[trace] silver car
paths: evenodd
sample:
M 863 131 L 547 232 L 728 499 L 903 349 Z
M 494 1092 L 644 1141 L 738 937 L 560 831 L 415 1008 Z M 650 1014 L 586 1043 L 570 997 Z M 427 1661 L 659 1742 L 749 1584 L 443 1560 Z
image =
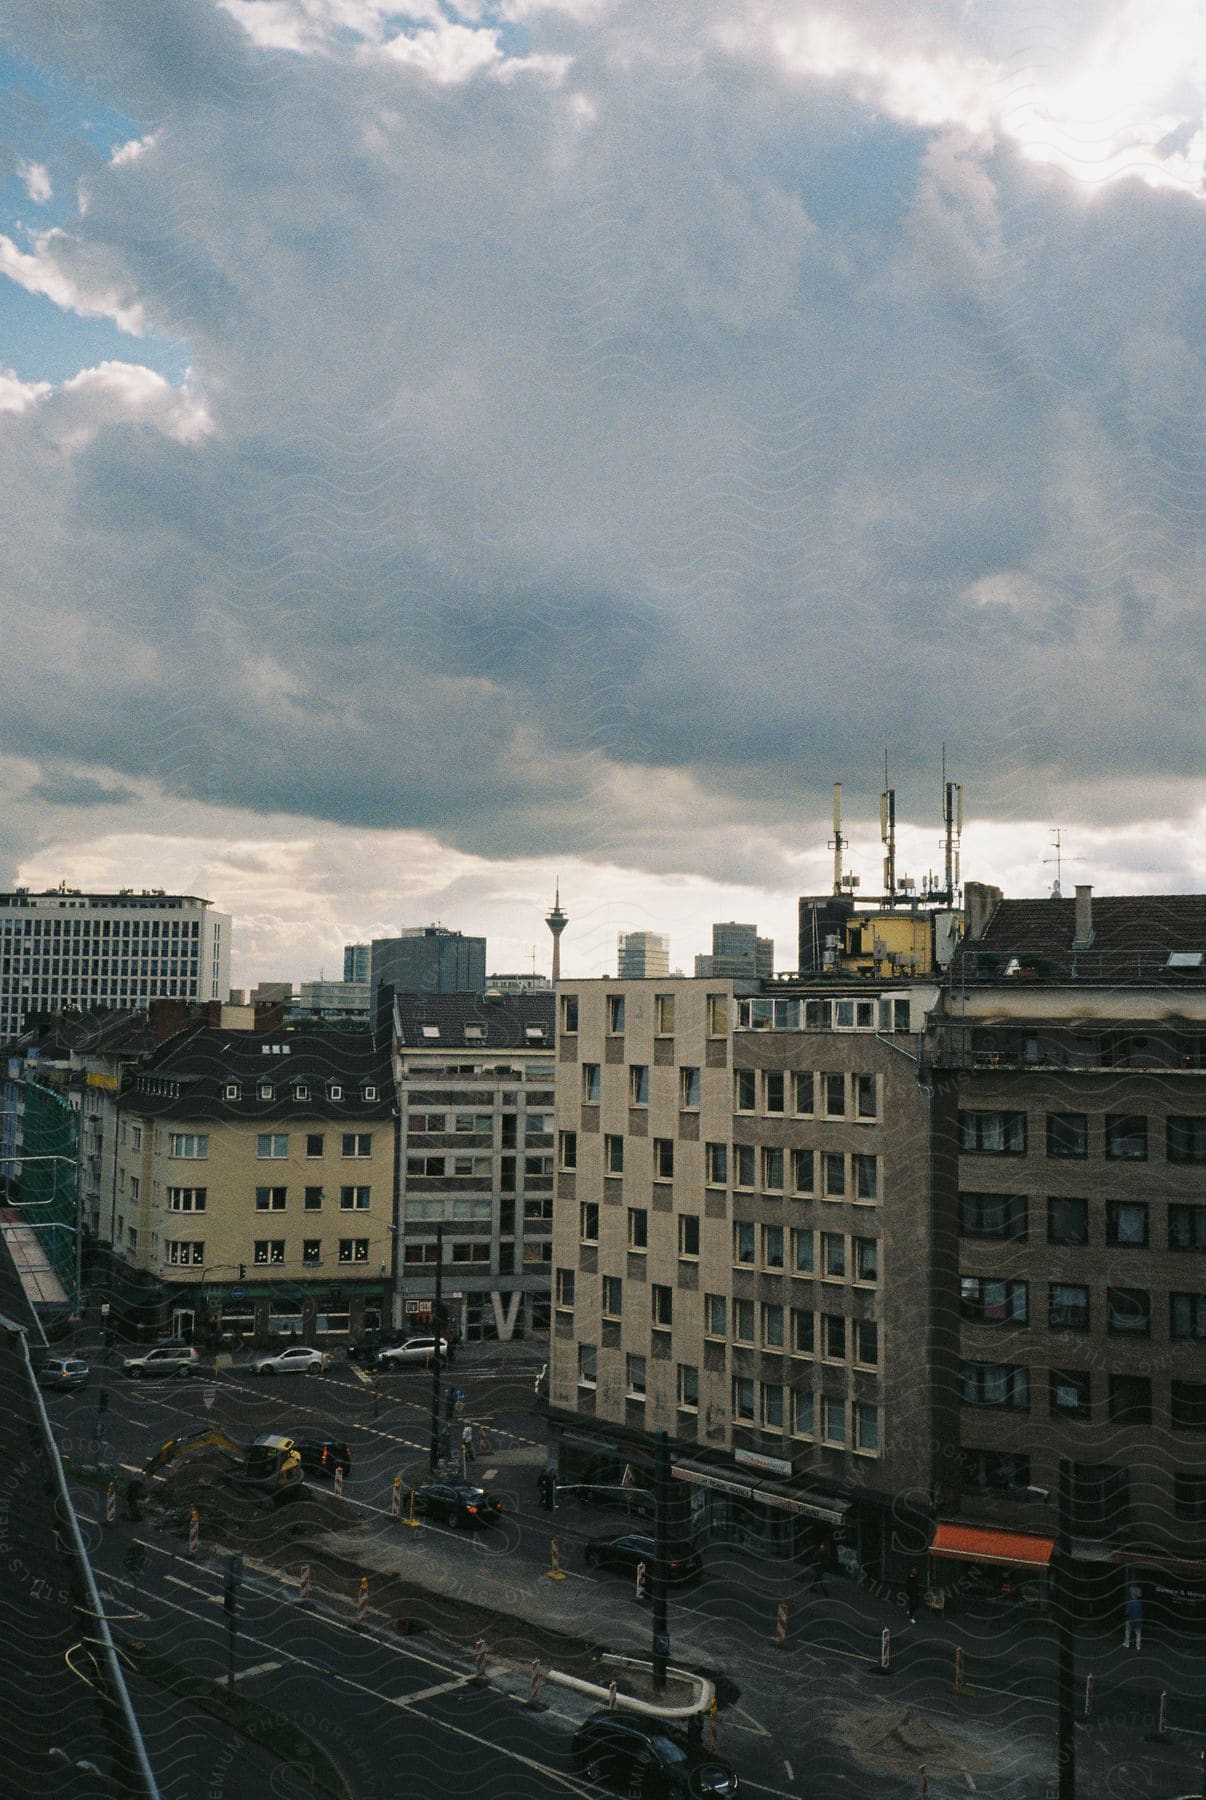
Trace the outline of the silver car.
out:
M 49 1389 L 58 1390 L 86 1387 L 90 1376 L 90 1368 L 87 1362 L 78 1357 L 54 1356 L 47 1359 L 38 1372 L 39 1385 Z
M 185 1345 L 159 1345 L 140 1355 L 123 1360 L 122 1375 L 135 1379 L 158 1377 L 173 1377 L 188 1378 L 198 1372 L 199 1352 L 193 1347 Z
M 328 1354 L 313 1347 L 301 1346 L 291 1346 L 283 1350 L 259 1356 L 253 1361 L 252 1370 L 254 1374 L 261 1376 L 295 1373 L 306 1374 L 324 1372 L 331 1362 Z
M 433 1336 L 423 1336 L 408 1339 L 401 1344 L 380 1350 L 377 1355 L 378 1366 L 386 1368 L 411 1365 L 430 1365 L 436 1353 L 437 1339 Z M 449 1359 L 449 1343 L 445 1338 L 441 1343 L 441 1360 L 446 1363 Z

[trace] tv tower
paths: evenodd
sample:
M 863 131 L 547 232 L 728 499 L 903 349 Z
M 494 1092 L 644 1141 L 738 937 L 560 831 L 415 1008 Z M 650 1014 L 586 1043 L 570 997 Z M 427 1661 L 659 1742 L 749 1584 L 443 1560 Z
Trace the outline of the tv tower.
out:
M 552 981 L 554 988 L 560 980 L 560 942 L 561 936 L 568 923 L 568 916 L 560 906 L 559 879 L 556 886 L 554 907 L 546 917 L 546 923 L 553 937 L 552 974 Z

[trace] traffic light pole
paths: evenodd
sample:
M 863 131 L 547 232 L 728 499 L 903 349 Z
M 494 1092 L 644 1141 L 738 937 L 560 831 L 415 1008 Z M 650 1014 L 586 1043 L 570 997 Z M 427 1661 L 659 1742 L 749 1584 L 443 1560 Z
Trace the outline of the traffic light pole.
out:
M 442 1282 L 443 1260 L 443 1223 L 436 1223 L 436 1238 L 435 1291 L 433 1317 L 434 1345 L 429 1468 L 432 1475 L 436 1472 L 439 1456 L 441 1371 L 442 1365 Z
M 652 1669 L 654 1692 L 660 1694 L 665 1692 L 669 1653 L 668 1612 L 669 1517 L 672 1483 L 670 1471 L 670 1450 L 668 1433 L 663 1431 L 658 1434 L 655 1455 L 655 1553 L 651 1587 L 652 1639 Z
M 1055 1546 L 1055 1583 L 1057 1662 L 1057 1800 L 1076 1800 L 1074 1662 L 1075 1648 L 1070 1559 L 1071 1463 L 1061 1458 L 1058 1465 L 1057 1520 Z

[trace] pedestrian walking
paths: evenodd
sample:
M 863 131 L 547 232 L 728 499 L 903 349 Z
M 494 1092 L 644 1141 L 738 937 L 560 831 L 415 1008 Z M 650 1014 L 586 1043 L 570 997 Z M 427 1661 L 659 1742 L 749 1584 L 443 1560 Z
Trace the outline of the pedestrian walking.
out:
M 1135 1650 L 1141 1650 L 1141 1644 L 1143 1613 L 1141 1588 L 1137 1585 L 1129 1585 L 1124 1607 L 1124 1648 L 1131 1648 L 1133 1635 Z
M 462 1452 L 463 1458 L 466 1463 L 473 1460 L 475 1456 L 473 1427 L 471 1423 L 466 1423 L 463 1428 L 462 1435 Z
M 921 1578 L 918 1570 L 915 1566 L 910 1568 L 906 1579 L 904 1592 L 906 1613 L 910 1624 L 915 1623 L 917 1612 L 921 1603 L 922 1595 Z

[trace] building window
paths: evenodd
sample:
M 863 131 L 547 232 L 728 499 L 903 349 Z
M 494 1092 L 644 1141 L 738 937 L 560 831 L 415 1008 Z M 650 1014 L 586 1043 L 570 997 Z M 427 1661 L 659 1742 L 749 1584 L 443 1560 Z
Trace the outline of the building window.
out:
M 764 1189 L 772 1191 L 782 1191 L 784 1183 L 784 1151 L 778 1148 L 764 1147 L 762 1151 L 762 1185 Z
M 695 1110 L 699 1108 L 701 1100 L 700 1069 L 694 1066 L 685 1066 L 680 1069 L 680 1107 L 684 1110 Z
M 142 1127 L 136 1123 L 131 1126 L 131 1145 L 134 1150 L 140 1149 L 142 1144 Z
M 727 1300 L 725 1295 L 709 1293 L 705 1295 L 705 1336 L 722 1339 L 727 1338 Z
M 604 1134 L 604 1169 L 608 1175 L 619 1175 L 623 1173 L 624 1165 L 624 1138 L 617 1134 Z
M 646 1396 L 646 1360 L 643 1355 L 630 1353 L 626 1358 L 626 1372 L 627 1394 L 630 1399 L 644 1400 Z
M 224 1099 L 228 1101 L 239 1101 L 241 1092 L 240 1084 L 236 1083 L 226 1083 L 224 1087 Z M 266 1097 L 271 1098 L 270 1090 Z
M 1083 1198 L 1051 1197 L 1048 1201 L 1048 1217 L 1047 1240 L 1050 1244 L 1065 1245 L 1086 1245 L 1089 1241 L 1088 1200 Z
M 846 1252 L 846 1242 L 844 1234 L 838 1233 L 822 1232 L 821 1238 L 822 1270 L 824 1277 L 832 1279 L 844 1279 L 847 1271 Z
M 1089 1330 L 1090 1310 L 1088 1286 L 1057 1283 L 1049 1283 L 1048 1324 L 1050 1329 L 1055 1330 L 1084 1332 Z
M 1025 1454 L 973 1448 L 965 1448 L 960 1451 L 960 1474 L 962 1487 L 967 1491 L 1014 1492 L 1026 1488 L 1030 1482 L 1030 1457 Z
M 314 1158 L 321 1157 L 324 1153 L 324 1133 L 310 1133 L 305 1136 L 305 1154 L 307 1158 Z
M 742 1422 L 753 1422 L 755 1415 L 755 1382 L 749 1377 L 734 1377 L 732 1383 L 732 1411 L 735 1420 Z
M 561 1267 L 556 1270 L 556 1305 L 562 1309 L 572 1309 L 575 1302 L 575 1270 Z
M 764 1071 L 763 1078 L 764 1111 L 768 1114 L 781 1115 L 785 1112 L 785 1077 L 782 1071 Z
M 793 1395 L 793 1434 L 800 1437 L 812 1438 L 815 1434 L 815 1402 L 813 1393 L 809 1391 L 801 1392 L 797 1391 Z
M 878 1280 L 878 1240 L 864 1237 L 857 1237 L 852 1240 L 854 1259 L 854 1279 L 858 1282 L 866 1284 L 875 1284 Z
M 309 1100 L 310 1094 L 309 1085 L 300 1082 L 293 1085 L 292 1095 L 294 1102 L 304 1102 Z M 376 1099 L 376 1093 L 374 1089 L 371 1096 Z
M 647 1065 L 633 1064 L 630 1068 L 630 1104 L 635 1105 L 647 1105 L 649 1100 L 649 1070 Z
M 733 1233 L 733 1259 L 736 1264 L 752 1266 L 756 1259 L 756 1235 L 754 1223 L 746 1221 L 739 1221 L 734 1224 Z
M 876 1320 L 853 1320 L 853 1333 L 854 1359 L 857 1364 L 867 1367 L 874 1367 L 878 1365 L 878 1326 Z
M 1175 1470 L 1173 1480 L 1173 1504 L 1174 1516 L 1181 1520 L 1197 1523 L 1206 1523 L 1206 1474 L 1193 1471 Z
M 822 1355 L 827 1360 L 844 1362 L 846 1358 L 847 1340 L 847 1321 L 843 1315 L 827 1313 L 822 1314 Z
M 608 995 L 606 1004 L 607 1020 L 607 1030 L 610 1035 L 620 1035 L 624 1033 L 625 1027 L 625 999 L 623 995 Z
M 700 1252 L 700 1223 L 698 1215 L 682 1214 L 678 1220 L 678 1253 L 681 1258 L 698 1259 Z
M 179 1213 L 202 1213 L 206 1211 L 207 1199 L 207 1188 L 194 1188 L 168 1187 L 167 1192 L 169 1211 Z
M 749 1069 L 739 1069 L 734 1071 L 734 1110 L 744 1114 L 756 1111 L 756 1071 Z
M 1092 1379 L 1091 1372 L 1086 1370 L 1064 1370 L 1052 1369 L 1049 1373 L 1049 1406 L 1051 1413 L 1086 1418 L 1091 1417 L 1091 1399 Z
M 764 1429 L 782 1431 L 785 1421 L 784 1400 L 784 1386 L 778 1383 L 762 1383 L 761 1388 L 761 1422 Z
M 255 1192 L 255 1209 L 260 1211 L 286 1210 L 287 1188 L 282 1186 L 257 1186 Z
M 601 1076 L 600 1065 L 596 1063 L 583 1063 L 582 1068 L 582 1098 L 584 1104 L 599 1104 L 601 1092 Z
M 1206 1205 L 1190 1204 L 1169 1204 L 1168 1209 L 1168 1246 L 1170 1250 L 1206 1250 Z
M 851 1158 L 855 1189 L 855 1198 L 860 1201 L 874 1201 L 879 1198 L 878 1177 L 878 1158 L 874 1155 L 862 1153 L 854 1153 Z
M 1029 1406 L 1028 1370 L 1018 1366 L 965 1362 L 960 1365 L 959 1381 L 960 1397 L 965 1404 L 1025 1411 Z
M 794 1274 L 811 1276 L 815 1270 L 814 1247 L 814 1233 L 811 1229 L 793 1228 L 791 1233 L 792 1253 L 792 1266 Z
M 821 1077 L 824 1099 L 825 1116 L 832 1118 L 844 1118 L 846 1109 L 845 1104 L 845 1094 L 846 1084 L 845 1075 L 840 1072 L 826 1072 Z
M 1150 1378 L 1116 1373 L 1110 1373 L 1108 1388 L 1108 1406 L 1110 1421 L 1117 1424 L 1150 1424 L 1152 1419 L 1152 1390 Z
M 166 1240 L 165 1245 L 166 1261 L 172 1265 L 204 1266 L 204 1240 Z
M 761 1228 L 763 1267 L 773 1270 L 783 1270 L 785 1261 L 784 1236 L 783 1227 L 778 1225 L 765 1225 Z
M 559 1165 L 561 1169 L 568 1171 L 576 1170 L 577 1142 L 577 1131 L 568 1130 L 559 1132 Z
M 674 1143 L 672 1139 L 656 1137 L 653 1141 L 653 1180 L 658 1181 L 666 1181 L 672 1179 L 674 1172 Z
M 823 1152 L 822 1160 L 823 1195 L 827 1198 L 844 1198 L 846 1194 L 845 1158 L 842 1152 Z
M 971 1276 L 962 1276 L 960 1280 L 960 1313 L 963 1318 L 982 1324 L 1025 1323 L 1028 1317 L 1028 1284 L 1024 1281 Z
M 605 1318 L 618 1318 L 622 1316 L 622 1281 L 620 1277 L 612 1276 L 603 1276 L 601 1285 L 602 1297 L 602 1313 Z
M 647 1249 L 648 1239 L 648 1218 L 647 1209 L 631 1207 L 627 1211 L 628 1232 L 627 1237 L 629 1251 L 643 1251 Z
M 856 1074 L 852 1076 L 855 1115 L 857 1119 L 865 1121 L 875 1120 L 877 1115 L 876 1077 L 872 1074 Z
M 732 1306 L 733 1336 L 735 1342 L 751 1345 L 754 1341 L 755 1309 L 753 1301 L 746 1299 L 734 1299 Z
M 1028 1234 L 1028 1215 L 1027 1196 L 1023 1194 L 998 1194 L 978 1192 L 961 1192 L 959 1196 L 959 1228 L 962 1235 L 1014 1241 L 1025 1240 Z
M 341 1153 L 344 1158 L 364 1158 L 371 1155 L 372 1141 L 372 1133 L 353 1133 L 342 1133 L 342 1148 Z
M 172 1158 L 202 1160 L 208 1157 L 208 1134 L 190 1133 L 171 1133 L 168 1140 L 169 1146 L 168 1155 Z
M 846 1401 L 827 1396 L 822 1396 L 822 1438 L 825 1443 L 838 1447 L 844 1447 L 846 1443 Z
M 1133 1248 L 1147 1246 L 1149 1235 L 1149 1213 L 1147 1204 L 1134 1202 L 1111 1202 L 1106 1205 L 1107 1225 L 1106 1242 L 1112 1247 Z
M 1119 1160 L 1147 1160 L 1147 1118 L 1140 1115 L 1107 1115 L 1105 1122 L 1105 1154 L 1108 1159 Z
M 877 1455 L 879 1450 L 879 1420 L 878 1409 L 868 1402 L 856 1401 L 853 1408 L 854 1414 L 854 1448 L 865 1454 Z
M 303 1244 L 303 1265 L 318 1265 L 321 1259 L 321 1240 L 311 1239 L 304 1239 Z
M 579 1029 L 579 997 L 575 994 L 561 994 L 560 999 L 560 1027 L 563 1034 L 576 1034 Z
M 726 994 L 709 994 L 706 1001 L 707 1019 L 707 1031 L 709 1036 L 727 1036 L 729 1028 L 730 1001 Z
M 421 1154 L 409 1154 L 406 1159 L 406 1172 L 408 1177 L 444 1178 L 446 1172 L 447 1159 L 444 1155 Z
M 288 1154 L 288 1137 L 283 1134 L 258 1134 L 257 1139 L 257 1159 L 285 1159 Z
M 814 1075 L 812 1071 L 798 1071 L 793 1074 L 793 1109 L 796 1116 L 809 1117 L 814 1114 Z
M 1149 1291 L 1126 1287 L 1107 1287 L 1107 1330 L 1112 1335 L 1150 1336 L 1151 1314 L 1151 1299 Z
M 1057 1113 L 1047 1115 L 1046 1125 L 1047 1137 L 1047 1153 L 1048 1157 L 1081 1158 L 1087 1157 L 1087 1115 L 1079 1113 Z
M 367 1210 L 370 1206 L 371 1189 L 367 1185 L 347 1186 L 340 1187 L 340 1210 Z
M 369 1240 L 365 1238 L 340 1238 L 338 1258 L 341 1263 L 350 1263 L 367 1262 L 369 1251 Z
M 756 1156 L 755 1147 L 748 1145 L 734 1145 L 734 1187 L 753 1190 L 756 1184 Z
M 810 1309 L 793 1308 L 791 1312 L 792 1352 L 797 1355 L 812 1356 L 815 1352 L 815 1315 Z
M 657 1328 L 671 1328 L 673 1321 L 673 1296 L 671 1286 L 654 1283 L 650 1287 L 651 1313 L 651 1323 Z
M 285 1259 L 285 1240 L 255 1240 L 253 1260 L 258 1265 L 283 1263 Z
M 1173 1341 L 1206 1341 L 1206 1293 L 1173 1292 L 1169 1295 L 1170 1313 L 1170 1336 Z
M 1206 1383 L 1173 1379 L 1170 1385 L 1170 1423 L 1173 1429 L 1202 1431 L 1206 1429 Z
M 593 1388 L 597 1382 L 597 1346 L 583 1343 L 578 1346 L 578 1386 Z
M 584 1201 L 579 1203 L 580 1242 L 597 1244 L 599 1240 L 599 1207 L 597 1203 Z
M 699 1406 L 699 1372 L 696 1366 L 679 1364 L 677 1370 L 677 1402 L 680 1410 L 696 1412 Z
M 1206 1115 L 1200 1116 L 1168 1116 L 1166 1123 L 1166 1155 L 1170 1162 L 1181 1164 L 1197 1164 L 1206 1163 Z
M 655 1034 L 660 1035 L 673 1035 L 675 1028 L 675 995 L 655 995 Z
M 263 1101 L 271 1101 L 273 1097 L 273 1088 L 271 1083 L 265 1082 L 258 1083 L 258 1098 Z
M 775 1303 L 763 1303 L 761 1310 L 762 1328 L 762 1340 L 764 1347 L 774 1350 L 782 1350 L 785 1345 L 785 1315 L 783 1306 Z
M 959 1148 L 964 1153 L 1008 1155 L 1024 1155 L 1026 1151 L 1026 1116 L 1024 1112 L 1008 1111 L 959 1111 Z
M 797 1194 L 811 1195 L 815 1190 L 815 1155 L 811 1149 L 793 1149 L 792 1154 L 792 1170 L 793 1192 Z
M 727 1183 L 728 1173 L 728 1155 L 726 1143 L 710 1142 L 706 1146 L 706 1179 L 708 1185 L 722 1186 Z

